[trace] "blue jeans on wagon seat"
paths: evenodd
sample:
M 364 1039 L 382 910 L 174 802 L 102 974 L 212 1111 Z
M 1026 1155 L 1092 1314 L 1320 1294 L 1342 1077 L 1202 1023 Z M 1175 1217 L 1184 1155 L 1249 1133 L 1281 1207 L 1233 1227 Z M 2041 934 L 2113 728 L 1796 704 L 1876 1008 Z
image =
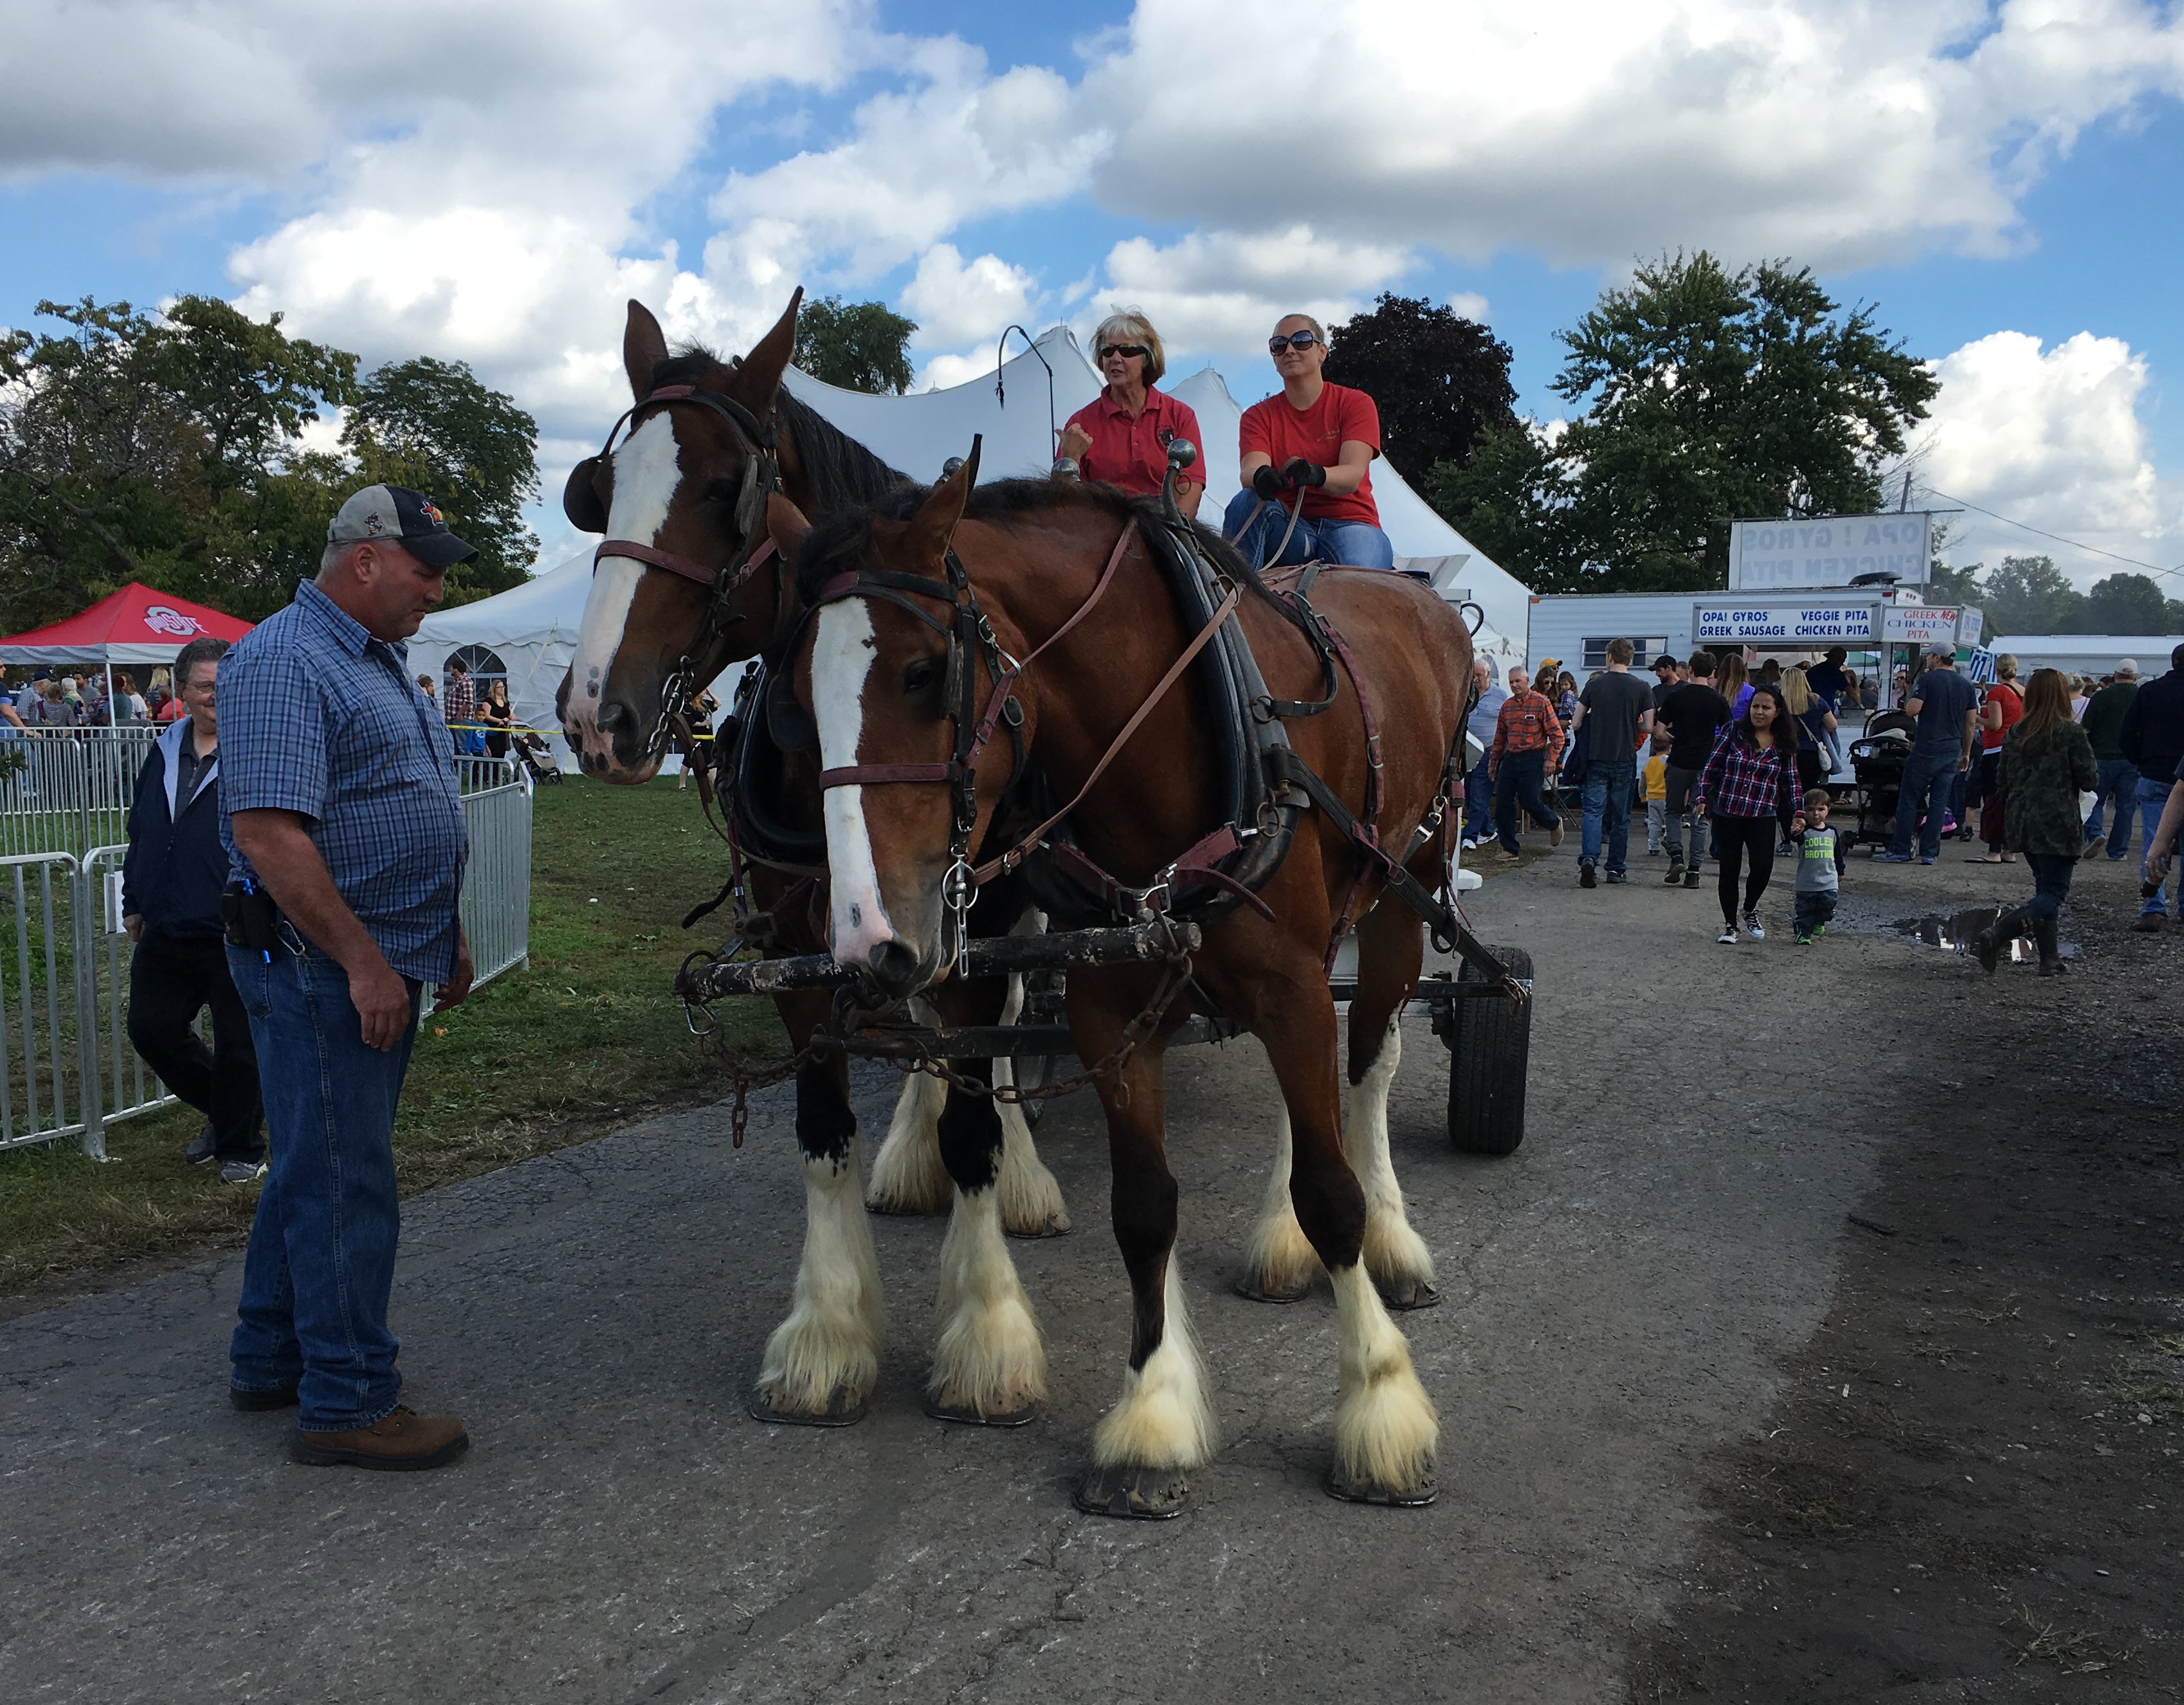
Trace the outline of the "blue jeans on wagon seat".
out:
M 1607 872 L 1620 872 L 1626 869 L 1631 802 L 1636 780 L 1636 762 L 1635 757 L 1618 760 L 1591 760 L 1587 763 L 1583 787 L 1583 817 L 1581 863 L 1599 864 L 1605 839 Z
M 1384 531 L 1366 522 L 1300 517 L 1277 563 L 1266 559 L 1281 543 L 1289 521 L 1286 504 L 1268 504 L 1245 525 L 1261 499 L 1247 487 L 1230 499 L 1225 510 L 1222 530 L 1254 569 L 1319 560 L 1331 564 L 1384 569 L 1394 568 L 1393 546 Z
M 398 1344 L 387 1323 L 400 1216 L 391 1140 L 398 1095 L 413 1048 L 422 984 L 410 979 L 410 1022 L 394 1049 L 382 1051 L 365 1045 L 343 967 L 323 955 L 276 950 L 270 956 L 230 946 L 229 966 L 251 1027 L 263 1077 L 270 1165 L 251 1232 L 231 1357 L 234 1387 L 264 1391 L 300 1381 L 298 1429 L 326 1433 L 371 1426 L 398 1403 Z

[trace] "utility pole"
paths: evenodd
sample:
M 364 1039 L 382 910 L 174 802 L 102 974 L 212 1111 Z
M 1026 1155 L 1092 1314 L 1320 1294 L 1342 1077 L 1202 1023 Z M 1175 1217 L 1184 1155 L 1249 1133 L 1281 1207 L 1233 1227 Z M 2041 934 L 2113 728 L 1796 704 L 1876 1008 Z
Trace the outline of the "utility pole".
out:
M 1899 513 L 1907 511 L 1912 485 L 1912 471 L 1907 468 L 1904 472 L 1899 504 Z

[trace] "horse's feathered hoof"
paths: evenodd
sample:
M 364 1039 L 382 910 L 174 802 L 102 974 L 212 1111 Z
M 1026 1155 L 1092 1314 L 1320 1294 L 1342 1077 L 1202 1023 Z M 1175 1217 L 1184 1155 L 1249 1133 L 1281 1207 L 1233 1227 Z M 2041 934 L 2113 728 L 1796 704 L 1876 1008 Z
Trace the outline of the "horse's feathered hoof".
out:
M 922 1398 L 924 1412 L 933 1419 L 956 1424 L 995 1428 L 1017 1428 L 1037 1420 L 1040 1410 L 1037 1401 L 1028 1401 L 1020 1409 L 1006 1412 L 983 1411 L 974 1406 L 944 1404 L 929 1391 Z
M 866 1412 L 866 1401 L 861 1396 L 852 1396 L 846 1388 L 838 1387 L 831 1393 L 825 1409 L 818 1412 L 777 1407 L 766 1391 L 755 1388 L 748 1394 L 744 1406 L 750 1417 L 762 1423 L 822 1428 L 838 1428 L 852 1425 L 863 1419 Z
M 1295 1303 L 1305 1300 L 1313 1290 L 1313 1277 L 1308 1274 L 1295 1281 L 1290 1288 L 1281 1290 L 1268 1290 L 1261 1284 L 1256 1275 L 1247 1271 L 1237 1279 L 1234 1287 L 1235 1293 L 1245 1299 L 1258 1302 L 1280 1305 Z
M 1441 1293 L 1428 1281 L 1412 1279 L 1398 1279 L 1390 1280 L 1374 1280 L 1375 1287 L 1384 1306 L 1392 1312 L 1409 1312 L 1437 1307 L 1442 1301 Z
M 1066 1236 L 1069 1234 L 1070 1227 L 1065 1219 L 1050 1217 L 1036 1225 L 1022 1228 L 1004 1225 L 1005 1234 L 1011 1238 L 1024 1240 L 1034 1240 Z
M 1351 1479 L 1339 1463 L 1331 1468 L 1325 1487 L 1330 1496 L 1341 1501 L 1390 1507 L 1422 1507 L 1435 1502 L 1439 1490 L 1437 1475 L 1429 1468 L 1418 1486 L 1394 1489 L 1370 1479 Z
M 1165 1520 L 1181 1515 L 1189 1505 L 1191 1490 L 1182 1469 L 1116 1467 L 1092 1469 L 1081 1482 L 1074 1496 L 1078 1507 L 1088 1513 L 1132 1519 Z

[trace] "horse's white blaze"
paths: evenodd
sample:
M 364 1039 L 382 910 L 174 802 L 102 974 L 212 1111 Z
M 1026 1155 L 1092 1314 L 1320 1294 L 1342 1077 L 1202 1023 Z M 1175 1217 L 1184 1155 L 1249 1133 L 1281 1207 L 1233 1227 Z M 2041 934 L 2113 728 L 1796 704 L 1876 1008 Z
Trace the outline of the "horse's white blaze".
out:
M 1099 1467 L 1189 1468 L 1202 1465 L 1213 1453 L 1216 1432 L 1195 1335 L 1186 1313 L 1175 1253 L 1171 1248 L 1164 1285 L 1164 1336 L 1141 1369 L 1126 1370 L 1122 1399 L 1100 1419 L 1093 1437 L 1093 1459 Z
M 919 1072 L 907 1075 L 893 1113 L 888 1134 L 874 1162 L 866 1201 L 873 1209 L 891 1213 L 938 1214 L 949 1206 L 953 1187 L 939 1150 L 938 1122 L 947 1095 L 946 1085 L 928 1073 Z
M 1296 1216 L 1291 1193 L 1293 1136 L 1289 1111 L 1284 1106 L 1278 1114 L 1275 1153 L 1260 1212 L 1248 1239 L 1245 1257 L 1246 1272 L 1259 1290 L 1273 1296 L 1295 1291 L 1320 1269 L 1319 1257 L 1305 1235 Z
M 610 743 L 597 731 L 596 711 L 624 633 L 631 605 L 646 567 L 630 559 L 610 557 L 597 566 L 580 627 L 578 642 L 571 663 L 568 716 L 584 749 L 611 758 Z M 665 525 L 681 475 L 671 415 L 663 410 L 638 426 L 613 453 L 614 487 L 606 537 L 651 544 Z
M 944 1407 L 972 1408 L 989 1415 L 1015 1413 L 1045 1396 L 1046 1362 L 1040 1331 L 1004 1240 L 996 1189 L 988 1188 L 967 1194 L 959 1190 L 942 1251 L 939 1311 L 941 1323 L 928 1389 Z
M 1388 1099 L 1401 1054 L 1401 1026 L 1391 1022 L 1379 1053 L 1352 1093 L 1343 1137 L 1346 1157 L 1363 1190 L 1366 1212 L 1362 1257 L 1367 1269 L 1376 1279 L 1430 1282 L 1435 1270 L 1429 1250 L 1407 1221 L 1402 1193 L 1390 1161 L 1388 1122 Z
M 1340 1467 L 1353 1480 L 1368 1480 L 1394 1490 L 1418 1490 L 1434 1472 L 1439 1427 L 1434 1406 L 1415 1374 L 1406 1340 L 1390 1317 L 1362 1261 L 1331 1273 L 1340 1319 L 1340 1396 L 1336 1418 L 1336 1453 Z
M 876 1256 L 859 1186 L 861 1145 L 855 1139 L 839 1162 L 807 1157 L 804 1163 L 807 1209 L 806 1236 L 788 1315 L 767 1340 L 758 1386 L 777 1407 L 821 1413 L 838 1390 L 851 1402 L 868 1395 L 876 1379 L 883 1309 Z
M 862 734 L 864 690 L 875 654 L 876 640 L 866 600 L 853 598 L 822 605 L 816 620 L 812 666 L 812 693 L 822 765 L 828 769 L 856 765 Z M 895 938 L 881 900 L 860 785 L 833 788 L 825 794 L 823 816 L 828 854 L 833 957 L 843 965 L 863 965 L 872 949 Z

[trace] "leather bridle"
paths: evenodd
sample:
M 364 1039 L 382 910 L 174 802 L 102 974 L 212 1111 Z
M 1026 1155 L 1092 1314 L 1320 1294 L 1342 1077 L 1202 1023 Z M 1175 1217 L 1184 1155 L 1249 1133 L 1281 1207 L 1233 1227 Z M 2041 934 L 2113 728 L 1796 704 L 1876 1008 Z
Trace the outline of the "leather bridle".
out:
M 638 401 L 613 423 L 599 454 L 577 465 L 570 482 L 588 482 L 599 465 L 609 460 L 624 426 L 654 405 L 691 404 L 709 410 L 723 420 L 746 454 L 733 513 L 738 541 L 725 562 L 717 568 L 639 541 L 606 538 L 594 549 L 593 567 L 611 556 L 627 559 L 677 575 L 709 589 L 708 606 L 697 633 L 663 683 L 660 711 L 645 755 L 657 755 L 689 694 L 702 683 L 695 678 L 700 665 L 732 626 L 746 619 L 728 608 L 733 598 L 770 560 L 775 564 L 777 621 L 783 607 L 783 562 L 765 527 L 767 499 L 782 488 L 776 426 L 722 393 L 685 384 L 660 387 Z

